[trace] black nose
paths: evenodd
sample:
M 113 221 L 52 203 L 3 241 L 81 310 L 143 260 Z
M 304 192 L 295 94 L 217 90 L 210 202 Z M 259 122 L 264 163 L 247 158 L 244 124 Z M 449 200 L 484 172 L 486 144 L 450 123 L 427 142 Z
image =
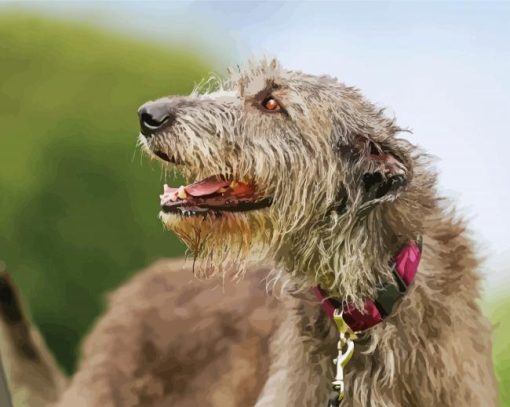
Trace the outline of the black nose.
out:
M 141 106 L 138 111 L 141 131 L 142 134 L 147 137 L 151 137 L 156 132 L 164 127 L 169 126 L 175 121 L 175 115 L 172 111 L 171 105 L 169 102 L 159 101 L 154 102 L 148 102 Z

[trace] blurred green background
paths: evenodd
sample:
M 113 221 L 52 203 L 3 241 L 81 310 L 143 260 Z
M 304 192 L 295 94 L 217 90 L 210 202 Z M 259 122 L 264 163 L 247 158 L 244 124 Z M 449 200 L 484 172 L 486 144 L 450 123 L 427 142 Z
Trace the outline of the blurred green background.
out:
M 212 62 L 204 59 L 198 51 L 194 54 L 188 49 L 151 46 L 146 42 L 84 25 L 67 23 L 20 13 L 0 13 L 0 190 L 0 258 L 5 262 L 28 303 L 33 317 L 62 366 L 70 373 L 75 368 L 77 351 L 81 339 L 103 308 L 104 295 L 135 272 L 157 258 L 182 254 L 185 248 L 170 234 L 165 232 L 156 218 L 162 181 L 160 167 L 144 159 L 136 148 L 138 106 L 147 100 L 167 94 L 188 93 L 196 82 L 211 70 Z M 510 406 L 510 302 L 499 298 L 483 304 L 496 326 L 494 355 L 504 403 Z
M 104 294 L 121 283 L 134 272 L 160 257 L 181 254 L 184 249 L 170 233 L 165 233 L 157 217 L 162 184 L 160 166 L 146 159 L 136 147 L 138 132 L 137 109 L 143 102 L 166 94 L 189 93 L 193 85 L 210 69 L 206 61 L 181 49 L 161 49 L 82 26 L 51 22 L 41 18 L 8 13 L 0 16 L 0 157 L 2 168 L 0 175 L 0 255 L 28 301 L 32 314 L 62 365 L 70 372 L 75 366 L 77 345 L 85 332 L 102 309 Z

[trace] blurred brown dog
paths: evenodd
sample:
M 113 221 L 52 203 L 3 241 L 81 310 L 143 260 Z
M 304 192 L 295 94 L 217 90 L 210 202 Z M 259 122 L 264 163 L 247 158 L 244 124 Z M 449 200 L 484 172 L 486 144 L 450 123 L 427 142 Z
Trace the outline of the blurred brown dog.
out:
M 86 341 L 81 366 L 68 385 L 37 341 L 30 341 L 29 329 L 16 336 L 4 305 L 4 348 L 9 359 L 12 387 L 27 400 L 25 405 L 94 406 L 327 406 L 330 394 L 338 332 L 310 291 L 318 285 L 340 302 L 362 310 L 367 299 L 375 299 L 382 288 L 396 285 L 390 260 L 407 241 L 422 235 L 424 244 L 422 263 L 414 281 L 382 322 L 365 331 L 356 343 L 354 356 L 345 369 L 345 397 L 341 406 L 496 406 L 497 391 L 491 359 L 491 327 L 478 308 L 479 288 L 478 262 L 462 221 L 456 219 L 435 190 L 435 175 L 423 153 L 397 135 L 403 131 L 357 91 L 329 77 L 319 77 L 281 69 L 275 61 L 262 61 L 241 72 L 233 72 L 227 81 L 208 81 L 188 97 L 168 97 L 143 105 L 139 111 L 143 149 L 167 165 L 175 166 L 192 184 L 175 188 L 165 186 L 161 199 L 163 223 L 188 243 L 194 262 L 163 261 L 144 271 L 111 296 L 108 309 Z M 39 376 L 25 378 L 15 370 L 42 364 Z M 233 277 L 206 281 L 190 280 L 191 275 Z M 34 386 L 35 380 L 43 380 L 46 386 Z M 277 296 L 266 295 L 267 288 Z

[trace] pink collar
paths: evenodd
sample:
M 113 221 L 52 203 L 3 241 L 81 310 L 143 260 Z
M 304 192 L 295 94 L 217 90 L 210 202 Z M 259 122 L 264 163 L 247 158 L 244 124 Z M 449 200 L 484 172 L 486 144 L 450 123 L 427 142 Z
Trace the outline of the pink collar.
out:
M 386 317 L 391 314 L 396 303 L 402 298 L 413 281 L 417 272 L 421 256 L 422 246 L 420 238 L 415 241 L 411 239 L 398 254 L 391 260 L 392 273 L 395 281 L 386 283 L 380 288 L 378 288 L 374 299 L 366 299 L 363 311 L 359 310 L 351 304 L 346 304 L 342 306 L 342 302 L 336 299 L 329 297 L 325 291 L 319 286 L 312 288 L 315 294 L 320 302 L 323 309 L 330 318 L 332 318 L 336 309 L 342 309 L 342 317 L 349 327 L 355 332 L 360 332 L 368 329 L 381 322 Z

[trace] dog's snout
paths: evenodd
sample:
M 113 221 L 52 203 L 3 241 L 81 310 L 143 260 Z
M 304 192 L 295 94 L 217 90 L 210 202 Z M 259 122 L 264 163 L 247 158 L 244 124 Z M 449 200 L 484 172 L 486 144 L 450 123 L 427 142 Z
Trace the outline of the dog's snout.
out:
M 169 126 L 175 121 L 175 114 L 170 103 L 166 102 L 157 101 L 155 102 L 147 102 L 139 108 L 138 113 L 140 123 L 141 133 L 146 137 L 150 137 L 157 131 L 164 127 Z

